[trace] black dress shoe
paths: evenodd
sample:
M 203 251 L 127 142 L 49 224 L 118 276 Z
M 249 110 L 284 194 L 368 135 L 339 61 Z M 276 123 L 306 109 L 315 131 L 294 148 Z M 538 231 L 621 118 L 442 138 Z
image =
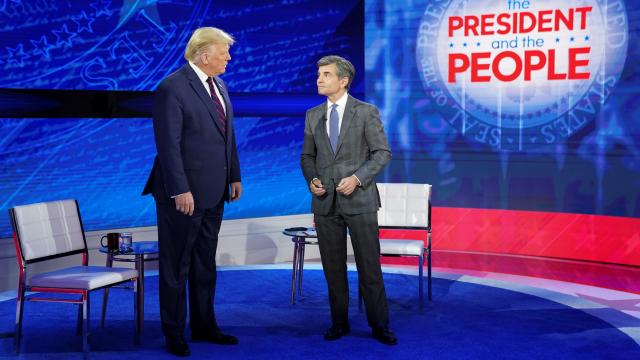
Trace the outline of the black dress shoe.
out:
M 240 341 L 234 336 L 230 335 L 219 332 L 214 333 L 200 334 L 192 334 L 191 337 L 192 340 L 197 342 L 200 341 L 204 341 L 216 344 L 223 345 L 237 345 Z
M 342 336 L 347 335 L 350 331 L 350 329 L 348 325 L 344 326 L 332 326 L 328 329 L 324 335 L 324 339 L 328 341 L 337 340 L 341 338 Z
M 168 352 L 174 355 L 183 357 L 190 356 L 191 353 L 188 345 L 183 337 L 170 337 L 168 336 L 165 338 L 166 342 L 166 348 Z
M 372 331 L 372 336 L 378 341 L 386 345 L 396 345 L 397 343 L 397 338 L 395 334 L 389 329 L 386 327 L 382 328 L 373 328 Z

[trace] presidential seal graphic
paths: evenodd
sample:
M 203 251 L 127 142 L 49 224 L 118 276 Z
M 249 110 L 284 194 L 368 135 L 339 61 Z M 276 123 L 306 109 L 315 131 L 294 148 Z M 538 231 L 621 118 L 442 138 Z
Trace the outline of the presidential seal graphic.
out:
M 519 151 L 563 141 L 587 125 L 600 111 L 617 82 L 625 62 L 628 42 L 627 17 L 623 0 L 582 0 L 566 1 L 544 0 L 451 0 L 430 2 L 423 14 L 417 36 L 416 52 L 418 65 L 426 95 L 441 115 L 467 138 L 499 149 Z

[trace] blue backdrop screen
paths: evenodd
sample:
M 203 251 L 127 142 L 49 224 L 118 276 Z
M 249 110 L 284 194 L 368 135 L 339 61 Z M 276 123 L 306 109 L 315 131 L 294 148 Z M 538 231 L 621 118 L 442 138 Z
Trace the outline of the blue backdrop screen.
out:
M 256 117 L 237 116 L 235 123 L 244 190 L 243 198 L 225 208 L 225 219 L 307 213 L 310 208 L 310 198 L 299 168 L 305 109 L 323 101 L 316 93 L 316 61 L 322 56 L 334 53 L 348 57 L 360 71 L 364 68 L 364 2 L 355 0 L 326 1 L 296 0 L 278 2 L 181 0 L 165 1 L 92 0 L 86 1 L 42 1 L 0 0 L 0 88 L 99 90 L 153 90 L 161 80 L 184 64 L 183 53 L 186 42 L 194 29 L 201 26 L 216 26 L 232 34 L 237 42 L 231 49 L 232 59 L 224 76 L 237 112 Z M 151 119 L 96 119 L 8 118 L 0 115 L 0 213 L 15 205 L 67 198 L 78 198 L 86 230 L 156 225 L 153 197 L 140 195 L 156 153 Z M 0 238 L 10 235 L 8 216 L 0 216 Z M 364 93 L 363 70 L 354 80 L 353 93 Z M 21 98 L 0 105 L 10 107 Z
M 640 5 L 637 1 L 609 0 L 558 1 L 546 0 L 516 1 L 486 0 L 402 1 L 367 0 L 365 5 L 366 99 L 381 108 L 394 157 L 382 177 L 389 182 L 426 182 L 434 185 L 434 203 L 439 206 L 550 211 L 640 217 L 640 109 L 638 105 L 640 50 Z M 555 30 L 557 13 L 572 21 Z M 531 18 L 548 20 L 541 28 L 531 25 Z M 527 19 L 520 28 L 512 24 L 523 16 Z M 527 68 L 532 76 L 526 79 Z
M 194 28 L 206 25 L 217 26 L 236 36 L 231 62 L 224 76 L 238 110 L 245 109 L 235 123 L 245 192 L 244 198 L 226 207 L 226 219 L 305 213 L 309 211 L 309 195 L 298 167 L 305 108 L 324 100 L 315 94 L 316 59 L 335 52 L 352 60 L 358 72 L 351 92 L 380 107 L 394 157 L 380 178 L 392 182 L 427 182 L 434 185 L 434 204 L 440 206 L 551 211 L 640 217 L 640 111 L 635 101 L 639 88 L 640 31 L 640 5 L 629 0 L 587 0 L 562 2 L 542 0 L 523 2 L 483 0 L 314 1 L 306 0 L 276 2 L 183 0 L 167 1 L 43 1 L 0 0 L 0 87 L 36 89 L 153 90 L 160 80 L 183 64 L 183 47 Z M 78 198 L 87 230 L 155 225 L 153 198 L 140 196 L 155 154 L 151 119 L 15 119 L 0 115 L 0 212 L 18 204 L 65 198 Z M 573 16 L 572 29 L 528 30 L 509 25 L 501 34 L 464 28 L 465 19 L 482 16 L 510 18 L 525 12 L 538 14 L 546 9 Z M 0 236 L 8 236 L 10 229 L 7 216 L 0 216 Z M 564 75 L 584 78 L 554 80 Z
M 362 11 L 358 1 L 325 1 L 299 0 L 272 2 L 259 2 L 247 0 L 222 1 L 202 0 L 165 0 L 161 1 L 137 0 L 98 0 L 78 1 L 56 0 L 0 0 L 0 88 L 151 90 L 165 77 L 184 63 L 183 54 L 186 43 L 193 30 L 201 26 L 217 26 L 232 34 L 238 42 L 230 51 L 233 58 L 225 78 L 232 91 L 287 92 L 314 92 L 308 85 L 315 82 L 315 71 L 308 66 L 331 50 L 362 59 L 362 29 Z
M 155 225 L 155 206 L 152 196 L 140 196 L 149 173 L 155 152 L 151 119 L 0 119 L 0 133 L 5 134 L 0 145 L 2 152 L 0 191 L 3 195 L 1 209 L 6 209 L 16 204 L 72 198 L 79 201 L 85 227 L 91 230 Z M 310 199 L 299 170 L 299 155 L 305 119 L 291 118 L 238 118 L 236 122 L 236 132 L 243 179 L 244 194 L 242 200 L 226 206 L 225 219 L 282 215 L 308 212 Z M 0 217 L 4 236 L 11 233 L 7 215 Z

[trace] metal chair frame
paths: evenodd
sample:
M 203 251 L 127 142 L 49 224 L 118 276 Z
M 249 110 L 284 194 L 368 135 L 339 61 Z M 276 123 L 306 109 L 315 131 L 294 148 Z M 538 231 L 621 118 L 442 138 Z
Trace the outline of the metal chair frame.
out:
M 82 254 L 82 266 L 88 266 L 89 259 L 86 239 L 77 201 L 74 199 L 79 223 L 82 233 L 84 248 L 52 255 L 26 260 L 23 254 L 17 217 L 14 208 L 9 209 L 9 214 L 14 232 L 13 238 L 16 251 L 19 270 L 19 278 L 17 298 L 16 317 L 14 341 L 14 352 L 19 355 L 22 336 L 22 329 L 24 306 L 26 301 L 39 302 L 52 302 L 78 304 L 77 334 L 82 334 L 83 354 L 85 359 L 89 358 L 90 346 L 89 342 L 90 334 L 90 292 L 125 283 L 132 283 L 134 291 L 134 342 L 139 345 L 139 310 L 138 297 L 136 291 L 138 278 L 133 278 L 90 290 L 74 288 L 31 286 L 26 284 L 28 266 L 32 264 L 73 255 Z M 32 296 L 28 298 L 25 296 L 27 291 L 41 293 L 53 293 L 78 296 L 80 298 L 52 298 Z
M 432 302 L 432 233 L 431 220 L 432 214 L 431 191 L 431 185 L 427 184 L 419 184 L 422 185 L 428 185 L 430 188 L 427 201 L 427 223 L 423 226 L 405 226 L 383 225 L 379 225 L 379 229 L 400 230 L 420 230 L 426 232 L 426 238 L 422 241 L 426 240 L 426 246 L 422 248 L 422 253 L 418 256 L 418 287 L 419 305 L 421 312 L 423 309 L 424 299 L 423 292 L 423 270 L 425 258 L 426 256 L 427 264 L 428 300 Z M 384 253 L 381 251 L 380 257 L 397 257 L 414 256 L 416 255 L 398 254 L 394 254 Z M 358 303 L 360 311 L 362 311 L 362 296 L 359 288 L 358 295 Z M 380 239 L 381 243 L 385 241 L 394 241 L 390 240 Z M 382 182 L 377 185 L 387 185 Z

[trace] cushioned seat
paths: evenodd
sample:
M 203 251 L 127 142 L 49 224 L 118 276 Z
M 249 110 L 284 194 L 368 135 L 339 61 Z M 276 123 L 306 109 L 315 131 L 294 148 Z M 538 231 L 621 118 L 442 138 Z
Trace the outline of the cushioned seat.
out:
M 54 271 L 35 275 L 26 283 L 30 286 L 35 287 L 42 287 L 63 288 L 92 290 L 113 284 L 133 279 L 138 276 L 137 270 L 126 268 L 107 268 L 103 266 L 76 266 Z
M 422 256 L 424 249 L 424 242 L 421 240 L 390 239 L 389 239 L 380 240 L 381 253 L 385 255 L 412 256 Z

